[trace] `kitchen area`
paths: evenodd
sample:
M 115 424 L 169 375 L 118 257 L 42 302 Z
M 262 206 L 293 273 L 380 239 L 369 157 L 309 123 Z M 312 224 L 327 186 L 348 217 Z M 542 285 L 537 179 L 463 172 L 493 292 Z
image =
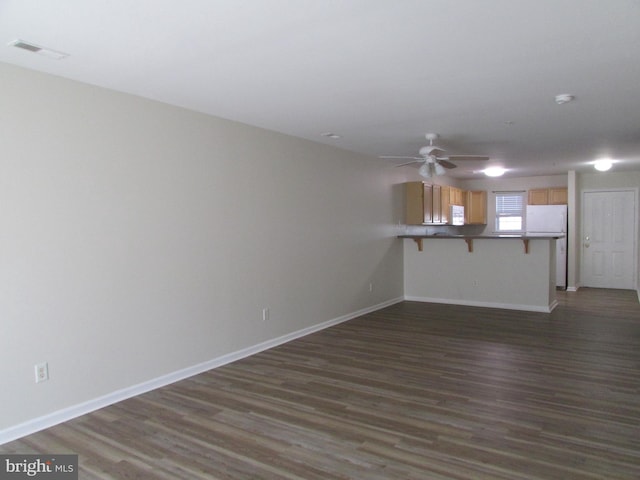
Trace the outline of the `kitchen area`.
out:
M 566 273 L 567 187 L 521 189 L 514 191 L 522 197 L 522 223 L 520 231 L 499 231 L 496 223 L 495 202 L 497 190 L 463 190 L 457 187 L 418 181 L 405 183 L 405 229 L 398 237 L 404 239 L 405 299 L 409 300 L 545 312 L 550 312 L 556 305 L 556 288 L 566 289 Z

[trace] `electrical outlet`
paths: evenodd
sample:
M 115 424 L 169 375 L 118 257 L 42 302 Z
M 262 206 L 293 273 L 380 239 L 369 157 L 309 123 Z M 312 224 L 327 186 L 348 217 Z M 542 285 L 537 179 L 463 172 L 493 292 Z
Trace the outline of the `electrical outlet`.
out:
M 270 311 L 269 308 L 263 308 L 262 313 L 262 320 L 265 321 L 269 320 L 270 315 Z
M 36 383 L 40 383 L 49 380 L 48 363 L 46 362 L 41 362 L 43 363 L 36 364 L 35 367 L 35 381 Z
M 474 279 L 473 282 L 473 286 L 476 287 L 480 284 L 479 283 L 478 280 Z

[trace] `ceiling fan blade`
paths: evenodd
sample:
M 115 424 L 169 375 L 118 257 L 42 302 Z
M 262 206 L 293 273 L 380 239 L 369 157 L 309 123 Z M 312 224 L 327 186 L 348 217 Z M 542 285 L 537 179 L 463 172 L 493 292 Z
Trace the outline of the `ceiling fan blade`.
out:
M 490 157 L 481 155 L 451 155 L 447 157 L 444 158 L 448 160 L 459 161 L 463 161 L 467 160 L 472 161 L 488 161 Z
M 414 160 L 410 162 L 402 163 L 404 164 L 395 165 L 395 167 L 400 167 L 412 164 L 423 163 L 424 163 L 425 160 L 424 159 L 420 159 L 418 160 Z
M 440 165 L 447 169 L 450 169 L 457 168 L 457 165 L 456 165 L 452 163 L 447 160 L 443 159 L 439 159 L 438 162 Z
M 423 158 L 424 157 L 406 156 L 392 156 L 382 155 L 384 156 L 379 156 L 379 158 L 386 159 L 405 159 L 422 160 Z

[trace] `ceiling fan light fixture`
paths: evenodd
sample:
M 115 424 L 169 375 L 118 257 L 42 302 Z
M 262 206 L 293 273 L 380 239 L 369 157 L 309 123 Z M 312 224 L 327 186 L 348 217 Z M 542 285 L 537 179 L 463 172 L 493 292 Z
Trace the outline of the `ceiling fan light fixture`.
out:
M 434 166 L 435 175 L 439 176 L 444 175 L 445 175 L 446 171 L 446 170 L 443 166 L 438 163 L 435 163 Z
M 608 159 L 604 158 L 606 159 L 601 159 L 594 162 L 594 165 L 593 163 L 595 169 L 602 172 L 610 170 L 613 164 L 612 159 Z
M 493 177 L 498 177 L 503 175 L 506 171 L 507 170 L 501 167 L 488 167 L 482 171 L 486 176 Z
M 432 175 L 429 163 L 425 162 L 419 169 L 419 173 L 422 177 L 427 178 L 431 178 Z
M 430 178 L 435 175 L 439 176 L 446 174 L 448 169 L 453 169 L 458 166 L 454 162 L 467 160 L 474 161 L 487 161 L 490 157 L 483 155 L 456 155 L 440 156 L 444 149 L 437 146 L 433 145 L 433 140 L 439 137 L 434 133 L 427 133 L 426 137 L 429 141 L 429 145 L 421 147 L 419 151 L 419 157 L 415 156 L 408 156 L 384 155 L 379 157 L 385 159 L 406 159 L 410 161 L 396 165 L 396 167 L 402 167 L 408 165 L 412 165 L 419 166 L 419 172 L 422 177 L 426 178 Z

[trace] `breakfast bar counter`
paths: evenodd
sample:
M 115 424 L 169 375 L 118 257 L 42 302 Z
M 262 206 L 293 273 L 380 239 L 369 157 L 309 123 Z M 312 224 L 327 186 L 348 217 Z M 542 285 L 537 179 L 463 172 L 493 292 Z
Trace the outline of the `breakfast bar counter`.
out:
M 404 244 L 405 299 L 408 300 L 533 311 L 549 313 L 556 306 L 555 257 L 555 242 L 561 236 L 541 235 L 457 235 L 443 234 L 421 235 L 405 234 L 397 238 L 413 240 Z
M 494 235 L 463 235 L 437 234 L 423 235 L 399 235 L 398 238 L 408 238 L 413 240 L 417 243 L 419 251 L 423 251 L 423 239 L 463 239 L 467 244 L 469 252 L 473 252 L 473 239 L 519 239 L 523 242 L 524 248 L 524 252 L 528 253 L 530 239 L 550 239 L 557 240 L 561 236 L 537 235 L 506 234 Z

